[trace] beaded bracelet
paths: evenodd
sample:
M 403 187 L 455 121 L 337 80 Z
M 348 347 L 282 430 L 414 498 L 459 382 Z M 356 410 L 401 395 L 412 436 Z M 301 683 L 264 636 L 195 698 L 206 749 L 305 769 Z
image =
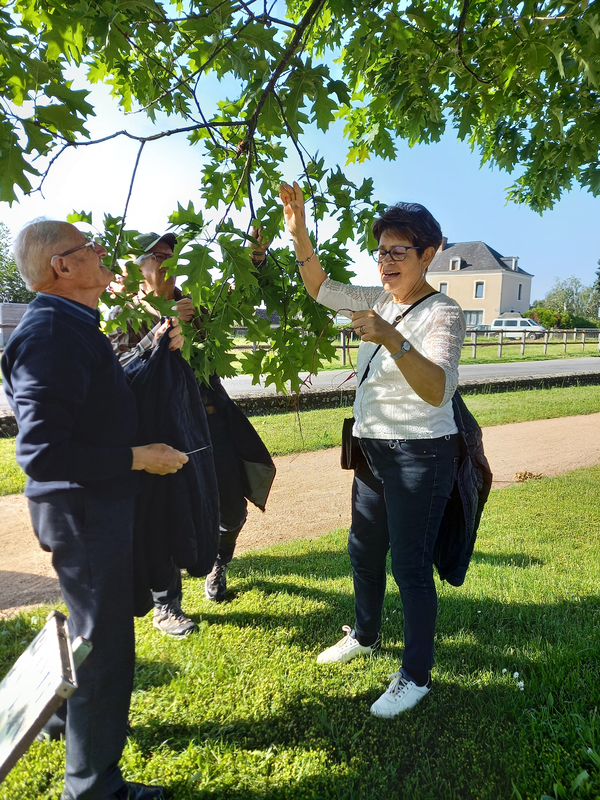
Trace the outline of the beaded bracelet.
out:
M 309 257 L 303 261 L 298 261 L 300 260 L 296 259 L 296 264 L 301 267 L 302 267 L 312 259 L 316 254 L 314 250 L 313 251 Z

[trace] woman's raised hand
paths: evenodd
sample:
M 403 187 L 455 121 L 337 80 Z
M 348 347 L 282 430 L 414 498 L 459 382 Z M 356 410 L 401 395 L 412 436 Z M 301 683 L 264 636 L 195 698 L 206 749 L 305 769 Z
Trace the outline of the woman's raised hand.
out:
M 280 197 L 282 201 L 285 224 L 289 233 L 293 236 L 300 232 L 306 230 L 304 199 L 302 191 L 298 183 L 294 180 L 293 187 L 286 183 L 280 185 Z

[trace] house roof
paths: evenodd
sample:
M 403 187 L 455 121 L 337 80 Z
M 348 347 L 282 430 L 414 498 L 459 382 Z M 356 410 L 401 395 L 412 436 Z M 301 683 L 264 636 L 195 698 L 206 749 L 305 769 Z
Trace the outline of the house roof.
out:
M 429 267 L 429 273 L 449 272 L 449 261 L 455 258 L 461 258 L 460 272 L 493 272 L 504 271 L 534 277 L 530 274 L 517 266 L 514 271 L 511 267 L 512 257 L 504 257 L 482 241 L 469 242 L 447 243 L 442 251 L 437 251 Z

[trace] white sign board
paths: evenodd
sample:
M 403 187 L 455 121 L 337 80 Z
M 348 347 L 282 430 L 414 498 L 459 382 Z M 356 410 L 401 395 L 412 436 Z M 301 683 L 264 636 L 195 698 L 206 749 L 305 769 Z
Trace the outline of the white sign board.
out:
M 24 753 L 48 720 L 61 705 L 77 688 L 74 660 L 65 616 L 54 610 L 49 616 L 44 627 L 17 661 L 0 684 L 0 782 L 4 779 L 18 760 Z M 79 654 L 79 663 L 91 648 L 89 644 L 84 654 Z

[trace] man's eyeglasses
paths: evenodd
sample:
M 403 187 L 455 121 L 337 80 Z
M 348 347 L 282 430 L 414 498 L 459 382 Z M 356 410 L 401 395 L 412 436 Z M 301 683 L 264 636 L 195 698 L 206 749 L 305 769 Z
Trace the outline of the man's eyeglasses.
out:
M 380 263 L 384 261 L 387 255 L 395 262 L 400 262 L 406 259 L 408 252 L 408 250 L 413 249 L 419 250 L 420 248 L 416 246 L 396 246 L 388 250 L 381 248 L 371 250 L 370 253 L 374 260 Z
M 173 257 L 173 254 L 157 253 L 149 253 L 142 258 L 145 260 L 151 258 L 156 259 L 157 263 L 162 264 L 166 260 Z
M 85 248 L 90 248 L 95 251 L 96 246 L 96 242 L 93 240 L 87 240 L 85 243 L 69 250 L 59 254 L 55 254 L 51 259 L 58 257 L 63 257 L 78 251 Z

